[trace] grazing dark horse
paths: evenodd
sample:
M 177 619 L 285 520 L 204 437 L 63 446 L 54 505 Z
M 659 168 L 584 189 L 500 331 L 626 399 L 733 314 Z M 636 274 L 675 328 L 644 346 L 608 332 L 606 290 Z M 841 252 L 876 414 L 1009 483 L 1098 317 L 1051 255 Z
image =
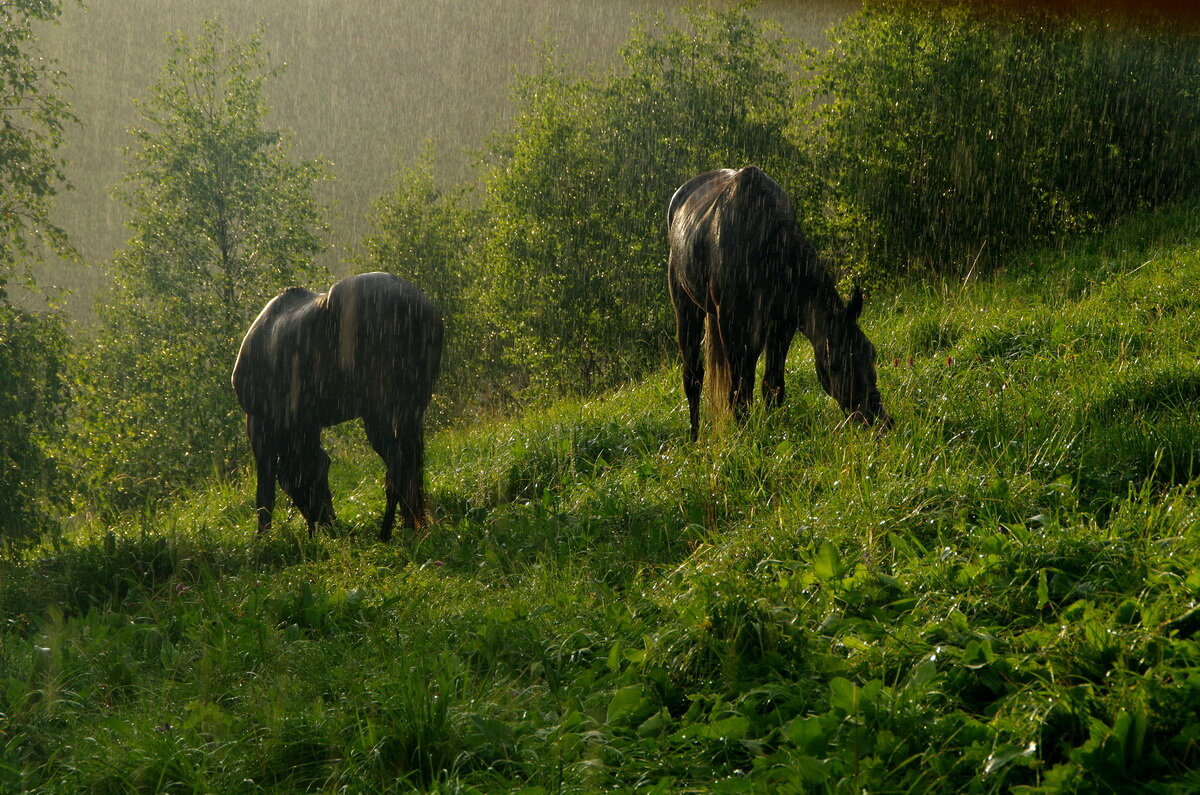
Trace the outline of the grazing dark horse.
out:
M 247 429 L 257 468 L 256 502 L 259 533 L 270 529 L 277 480 L 308 522 L 310 534 L 316 524 L 329 524 L 335 519 L 328 479 L 329 458 L 320 444 L 321 429 L 361 416 L 370 443 L 386 464 L 386 506 L 379 537 L 390 540 L 398 504 L 405 528 L 414 528 L 425 522 L 423 418 L 441 362 L 443 322 L 436 306 L 413 284 L 390 274 L 376 272 L 347 277 L 322 294 L 293 286 L 269 301 L 243 339 L 231 381 L 247 420 Z
M 797 327 L 812 342 L 819 381 L 850 417 L 864 424 L 891 424 L 876 387 L 875 350 L 856 322 L 863 308 L 863 294 L 858 289 L 849 304 L 844 303 L 830 274 L 817 257 L 814 247 L 799 229 L 791 202 L 782 187 L 753 165 L 739 170 L 724 169 L 701 174 L 682 185 L 671 198 L 668 209 L 669 289 L 675 311 L 692 440 L 698 437 L 700 397 L 707 365 L 715 406 L 742 418 L 752 402 L 756 364 L 764 349 L 766 355 L 762 391 L 768 405 L 778 405 L 784 398 L 784 366 L 789 347 Z M 701 339 L 708 354 L 702 357 Z

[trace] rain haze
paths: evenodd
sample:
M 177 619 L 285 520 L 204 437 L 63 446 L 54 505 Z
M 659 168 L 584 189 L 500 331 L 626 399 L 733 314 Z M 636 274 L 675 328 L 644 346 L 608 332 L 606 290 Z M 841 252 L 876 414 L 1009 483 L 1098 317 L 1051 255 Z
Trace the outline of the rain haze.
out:
M 511 117 L 511 81 L 535 69 L 539 50 L 550 43 L 582 70 L 612 64 L 635 23 L 661 12 L 674 19 L 684 4 L 651 0 L 539 0 L 521 3 L 504 0 L 409 2 L 288 0 L 189 2 L 181 0 L 93 0 L 84 7 L 68 3 L 60 23 L 45 30 L 45 50 L 67 74 L 72 85 L 65 95 L 83 124 L 68 131 L 67 176 L 75 188 L 60 195 L 56 213 L 87 265 L 51 263 L 41 275 L 41 283 L 73 291 L 66 305 L 73 314 L 87 318 L 92 295 L 104 279 L 102 265 L 126 241 L 125 207 L 111 195 L 129 165 L 122 150 L 133 143 L 126 130 L 140 123 L 135 102 L 160 75 L 168 33 L 198 34 L 205 20 L 216 17 L 236 36 L 261 28 L 272 62 L 285 68 L 265 86 L 274 126 L 292 135 L 295 155 L 331 162 L 333 179 L 321 186 L 323 199 L 331 203 L 328 266 L 336 272 L 366 232 L 371 201 L 387 190 L 398 168 L 416 158 L 428 142 L 433 144 L 439 180 L 452 185 L 472 178 L 472 167 L 492 133 L 502 131 Z M 753 13 L 777 21 L 785 33 L 809 44 L 822 44 L 825 30 L 859 5 L 849 0 L 762 2 Z
M 1200 51 L 1184 0 L 761 0 L 425 0 L 0 0 L 0 792 L 1200 792 Z M 54 298 L 65 287 L 64 311 L 30 311 Z

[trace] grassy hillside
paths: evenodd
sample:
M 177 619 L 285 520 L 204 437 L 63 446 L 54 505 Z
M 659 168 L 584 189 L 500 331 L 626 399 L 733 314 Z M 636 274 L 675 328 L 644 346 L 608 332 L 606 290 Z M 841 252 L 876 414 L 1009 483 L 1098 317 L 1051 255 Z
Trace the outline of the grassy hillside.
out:
M 383 546 L 372 540 L 382 497 L 379 465 L 352 433 L 334 435 L 337 531 L 309 540 L 295 514 L 283 518 L 272 538 L 253 537 L 250 481 L 224 484 L 109 528 L 84 518 L 61 543 L 0 565 L 0 790 L 76 791 L 593 790 L 1080 792 L 1195 789 L 1200 618 L 1189 612 L 1200 593 L 1200 528 L 1195 455 L 1200 434 L 1200 205 L 1134 219 L 1103 238 L 1029 255 L 992 280 L 912 286 L 871 300 L 864 326 L 881 351 L 880 386 L 897 427 L 882 437 L 843 425 L 837 408 L 817 387 L 806 344 L 794 348 L 789 406 L 687 444 L 683 398 L 673 371 L 590 403 L 442 433 L 433 439 L 428 480 L 439 520 L 426 535 Z

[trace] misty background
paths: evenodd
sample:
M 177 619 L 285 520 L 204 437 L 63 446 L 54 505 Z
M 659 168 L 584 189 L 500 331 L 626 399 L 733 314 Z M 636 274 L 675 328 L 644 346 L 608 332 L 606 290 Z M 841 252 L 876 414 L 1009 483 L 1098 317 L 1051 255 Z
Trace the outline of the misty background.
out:
M 549 44 L 585 71 L 615 63 L 634 23 L 661 13 L 674 20 L 686 4 L 659 0 L 496 0 L 407 2 L 394 0 L 206 0 L 89 0 L 86 6 L 67 4 L 59 24 L 44 27 L 44 51 L 66 73 L 71 86 L 64 94 L 82 123 L 67 130 L 67 176 L 75 188 L 59 195 L 55 215 L 82 256 L 84 264 L 50 260 L 38 273 L 42 286 L 69 290 L 64 308 L 79 319 L 90 318 L 92 298 L 106 277 L 102 266 L 126 241 L 125 207 L 110 195 L 128 167 L 123 150 L 133 142 L 127 131 L 140 122 L 135 104 L 161 72 L 168 32 L 196 33 L 206 19 L 218 18 L 233 35 L 246 35 L 261 27 L 267 51 L 283 72 L 265 87 L 273 126 L 292 133 L 295 155 L 328 160 L 334 178 L 319 186 L 321 200 L 329 202 L 330 246 L 323 262 L 338 275 L 367 230 L 371 202 L 389 188 L 400 165 L 410 163 L 432 141 L 438 181 L 450 185 L 467 181 L 491 134 L 505 129 L 513 110 L 509 92 L 513 79 L 536 69 L 538 54 Z M 787 35 L 820 47 L 827 28 L 859 7 L 853 0 L 778 0 L 759 3 L 752 15 L 776 21 Z

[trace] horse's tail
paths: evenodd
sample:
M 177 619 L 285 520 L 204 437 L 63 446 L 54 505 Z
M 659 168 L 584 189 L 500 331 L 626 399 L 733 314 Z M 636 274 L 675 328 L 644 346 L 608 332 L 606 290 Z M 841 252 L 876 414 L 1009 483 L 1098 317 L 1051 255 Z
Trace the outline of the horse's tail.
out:
M 714 420 L 722 421 L 732 416 L 733 406 L 731 401 L 732 383 L 732 371 L 730 363 L 728 341 L 722 335 L 717 313 L 707 313 L 705 324 L 705 343 L 706 379 Z

